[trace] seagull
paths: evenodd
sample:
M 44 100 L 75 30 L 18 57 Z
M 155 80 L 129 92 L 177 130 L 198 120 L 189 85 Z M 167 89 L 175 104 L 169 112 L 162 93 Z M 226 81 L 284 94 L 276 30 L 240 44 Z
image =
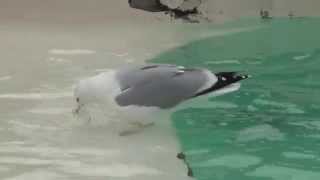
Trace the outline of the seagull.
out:
M 231 92 L 240 88 L 240 81 L 249 78 L 249 75 L 242 75 L 236 72 L 219 72 L 215 73 L 205 68 L 190 68 L 169 64 L 146 64 L 138 66 L 121 68 L 115 71 L 105 72 L 93 77 L 82 80 L 76 84 L 74 93 L 77 104 L 75 111 L 76 114 L 80 112 L 82 108 L 90 104 L 108 104 L 108 107 L 102 111 L 111 112 L 117 110 L 122 110 L 120 114 L 130 114 L 129 112 L 135 111 L 139 109 L 159 109 L 164 110 L 171 109 L 188 100 L 212 94 L 223 91 L 227 91 L 232 87 L 237 87 L 230 91 Z M 128 135 L 153 124 L 148 123 L 134 122 L 135 130 L 126 130 L 119 135 Z M 115 108 L 111 109 L 110 103 Z

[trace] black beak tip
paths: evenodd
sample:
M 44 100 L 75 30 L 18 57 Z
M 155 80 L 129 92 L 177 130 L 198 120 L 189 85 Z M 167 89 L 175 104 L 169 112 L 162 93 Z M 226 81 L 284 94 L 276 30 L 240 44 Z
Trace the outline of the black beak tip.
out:
M 252 77 L 253 76 L 249 75 L 245 74 L 247 75 L 241 75 L 242 80 L 243 79 L 247 79 Z
M 235 73 L 236 76 L 234 77 L 237 77 L 241 80 L 247 79 L 253 77 L 251 75 L 247 74 L 245 74 Z

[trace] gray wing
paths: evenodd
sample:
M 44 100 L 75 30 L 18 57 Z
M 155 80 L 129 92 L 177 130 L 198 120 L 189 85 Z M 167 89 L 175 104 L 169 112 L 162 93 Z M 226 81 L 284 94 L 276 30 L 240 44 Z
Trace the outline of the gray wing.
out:
M 182 67 L 178 67 L 173 65 L 147 65 L 147 66 L 125 69 L 118 72 L 116 76 L 122 91 L 116 98 L 116 102 L 121 106 L 137 105 L 140 106 L 153 106 L 163 108 L 169 108 L 174 106 L 185 100 L 190 98 L 195 95 L 197 91 L 207 84 L 208 78 L 206 70 L 198 69 L 186 69 Z
M 127 89 L 131 87 L 137 86 L 148 83 L 148 82 L 153 81 L 164 76 L 168 73 L 172 73 L 177 71 L 178 67 L 174 65 L 164 64 L 148 64 L 148 65 L 133 67 L 129 67 L 121 69 L 117 72 L 116 77 L 119 83 L 120 87 L 122 91 Z
M 133 8 L 140 9 L 147 11 L 154 12 L 159 12 L 168 10 L 167 6 L 166 6 L 159 1 L 161 0 L 128 0 L 129 5 Z

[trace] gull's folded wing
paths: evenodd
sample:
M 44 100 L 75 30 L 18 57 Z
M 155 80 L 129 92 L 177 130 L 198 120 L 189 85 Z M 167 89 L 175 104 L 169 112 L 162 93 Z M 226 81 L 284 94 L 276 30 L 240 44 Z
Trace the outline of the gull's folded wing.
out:
M 128 2 L 130 6 L 130 7 L 147 11 L 154 12 L 160 12 L 168 10 L 168 7 L 161 3 L 160 0 L 129 0 Z
M 117 78 L 121 87 L 122 91 L 116 98 L 116 102 L 121 106 L 137 105 L 138 106 L 152 106 L 162 108 L 170 108 L 189 98 L 193 97 L 198 91 L 208 84 L 209 79 L 208 73 L 200 69 L 182 69 L 176 66 L 166 65 L 151 65 L 140 68 L 128 69 L 118 73 Z

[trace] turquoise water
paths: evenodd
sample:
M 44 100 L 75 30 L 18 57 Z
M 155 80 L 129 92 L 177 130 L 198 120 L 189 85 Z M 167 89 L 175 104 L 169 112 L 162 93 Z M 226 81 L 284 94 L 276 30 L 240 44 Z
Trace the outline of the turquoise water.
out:
M 239 91 L 223 96 L 209 98 L 203 107 L 195 107 L 179 110 L 172 115 L 172 120 L 184 151 L 197 179 L 202 180 L 313 180 L 320 179 L 320 122 L 319 118 L 320 102 L 320 19 L 314 18 L 294 19 L 296 20 L 281 19 L 265 22 L 257 20 L 244 20 L 219 26 L 203 27 L 213 31 L 217 28 L 258 27 L 251 30 L 220 36 L 209 37 L 195 41 L 163 53 L 150 61 L 164 63 L 175 63 L 180 65 L 189 66 L 207 67 L 213 71 L 242 71 L 250 74 L 254 77 L 244 82 Z

